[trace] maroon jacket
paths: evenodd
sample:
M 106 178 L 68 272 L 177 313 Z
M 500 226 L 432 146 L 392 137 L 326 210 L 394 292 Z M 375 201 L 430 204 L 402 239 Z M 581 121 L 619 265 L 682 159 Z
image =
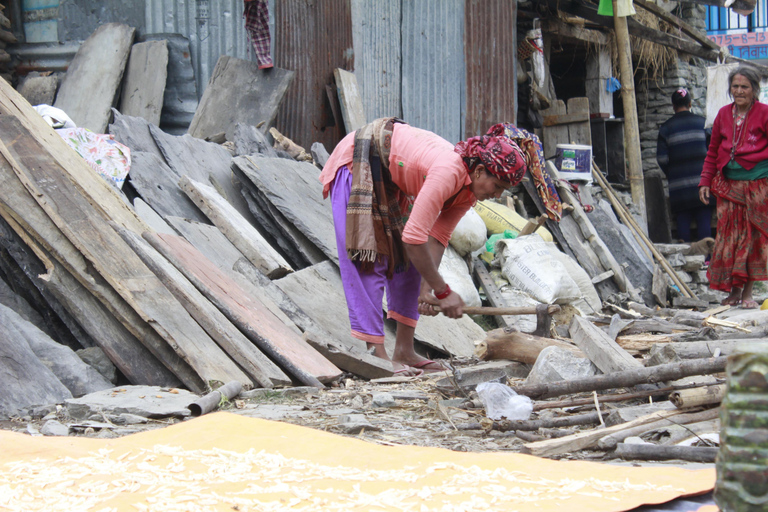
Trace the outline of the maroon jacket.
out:
M 742 135 L 735 157 L 736 162 L 747 170 L 751 169 L 758 163 L 768 159 L 768 105 L 756 101 L 748 114 L 746 132 Z M 732 112 L 733 102 L 721 108 L 713 124 L 710 146 L 704 164 L 699 187 L 709 187 L 714 176 L 723 169 L 730 159 L 731 150 L 733 146 L 733 117 Z

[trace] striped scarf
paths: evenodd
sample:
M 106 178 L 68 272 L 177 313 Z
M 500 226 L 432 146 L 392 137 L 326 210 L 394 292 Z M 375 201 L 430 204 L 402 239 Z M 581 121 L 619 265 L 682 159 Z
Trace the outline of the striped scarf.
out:
M 407 268 L 408 261 L 401 238 L 404 224 L 398 201 L 399 190 L 393 182 L 388 168 L 394 124 L 404 122 L 394 117 L 378 119 L 360 128 L 355 135 L 352 168 L 353 179 L 347 211 L 346 236 L 346 249 L 350 260 L 358 262 L 362 271 L 369 272 L 373 270 L 374 263 L 384 257 L 388 258 L 387 278 L 391 278 L 395 272 L 399 272 Z

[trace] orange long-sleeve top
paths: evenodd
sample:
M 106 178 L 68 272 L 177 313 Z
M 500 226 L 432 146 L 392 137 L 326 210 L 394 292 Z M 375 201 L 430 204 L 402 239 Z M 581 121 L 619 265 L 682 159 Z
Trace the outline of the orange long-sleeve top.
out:
M 451 143 L 434 133 L 404 124 L 396 124 L 393 131 L 389 167 L 393 182 L 401 190 L 400 204 L 407 217 L 402 239 L 406 243 L 417 245 L 426 243 L 430 235 L 446 247 L 458 222 L 477 200 L 469 189 L 471 180 L 464 164 Z M 338 144 L 320 174 L 324 197 L 327 196 L 338 169 L 346 165 L 351 169 L 354 144 L 354 131 Z

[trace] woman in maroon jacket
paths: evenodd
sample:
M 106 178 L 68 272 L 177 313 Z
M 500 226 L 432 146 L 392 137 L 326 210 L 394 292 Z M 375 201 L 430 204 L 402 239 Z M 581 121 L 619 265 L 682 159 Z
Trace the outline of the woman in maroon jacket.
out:
M 740 305 L 746 309 L 754 309 L 758 306 L 752 295 L 753 282 L 768 280 L 768 166 L 768 106 L 758 101 L 760 86 L 759 75 L 750 68 L 740 67 L 729 75 L 729 90 L 734 102 L 720 109 L 713 125 L 711 141 L 699 185 L 699 197 L 704 204 L 709 204 L 711 194 L 717 197 L 717 238 L 708 272 L 710 288 L 730 292 L 723 305 Z

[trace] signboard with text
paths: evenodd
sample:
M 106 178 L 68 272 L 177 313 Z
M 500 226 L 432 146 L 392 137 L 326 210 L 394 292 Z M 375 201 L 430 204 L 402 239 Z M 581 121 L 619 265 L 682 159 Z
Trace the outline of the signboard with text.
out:
M 724 34 L 708 35 L 707 38 L 720 46 L 726 47 L 731 55 L 739 58 L 752 60 L 759 59 L 768 59 L 768 33 L 764 31 L 754 32 L 734 34 Z

